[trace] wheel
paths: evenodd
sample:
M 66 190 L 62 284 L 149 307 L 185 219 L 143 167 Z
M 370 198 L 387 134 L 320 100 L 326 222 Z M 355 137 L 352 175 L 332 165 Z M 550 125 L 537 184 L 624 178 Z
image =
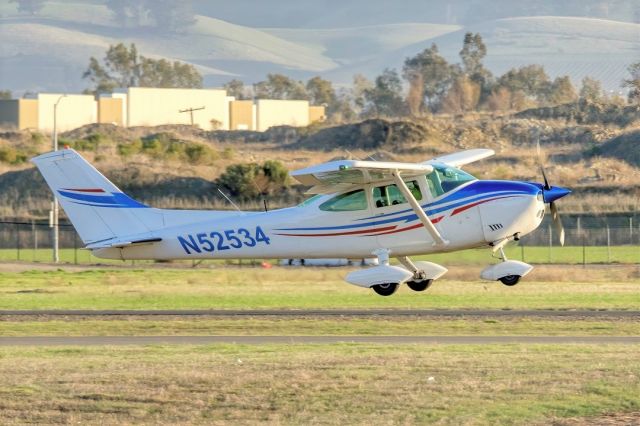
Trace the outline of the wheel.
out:
M 430 287 L 434 280 L 430 279 L 425 279 L 427 280 L 417 281 L 407 281 L 406 283 L 411 290 L 416 291 L 418 292 L 423 291 Z
M 503 284 L 508 286 L 512 286 L 516 285 L 519 281 L 521 277 L 520 275 L 509 275 L 503 277 L 499 279 Z
M 384 283 L 386 284 L 381 284 L 375 285 L 371 287 L 378 295 L 384 296 L 388 296 L 392 295 L 396 291 L 398 287 L 398 283 Z

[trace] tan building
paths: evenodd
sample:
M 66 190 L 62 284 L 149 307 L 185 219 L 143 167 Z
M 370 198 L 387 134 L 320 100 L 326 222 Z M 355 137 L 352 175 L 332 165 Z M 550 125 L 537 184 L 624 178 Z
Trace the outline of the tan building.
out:
M 236 101 L 234 100 L 229 103 L 230 128 L 228 130 L 255 130 L 255 106 L 252 100 L 240 100 Z
M 205 130 L 210 130 L 215 127 L 225 130 L 229 128 L 229 103 L 224 89 L 184 89 L 162 88 L 145 88 L 134 87 L 127 89 L 126 126 L 152 126 L 168 124 L 191 124 L 191 114 L 193 114 L 193 124 Z M 186 111 L 190 109 L 194 109 L 193 113 Z M 212 125 L 212 120 L 219 125 Z
M 0 126 L 13 128 L 21 130 L 26 129 L 38 129 L 38 101 L 35 99 L 13 99 L 11 100 L 0 100 Z
M 53 130 L 54 116 L 54 104 L 59 101 L 57 109 L 57 126 L 58 132 L 62 132 L 74 129 L 87 124 L 92 124 L 97 122 L 97 103 L 93 95 L 83 95 L 71 94 L 67 95 L 48 93 L 41 93 L 37 95 L 38 117 L 38 129 L 41 131 L 50 132 Z
M 326 120 L 325 111 L 325 107 L 323 106 L 309 106 L 309 123 L 321 122 Z
M 256 130 L 261 131 L 265 131 L 269 128 L 274 126 L 285 125 L 300 127 L 309 125 L 309 102 L 305 100 L 271 100 L 261 99 L 256 101 Z
M 124 123 L 123 98 L 113 97 L 101 96 L 98 100 L 98 123 L 109 123 L 122 126 Z

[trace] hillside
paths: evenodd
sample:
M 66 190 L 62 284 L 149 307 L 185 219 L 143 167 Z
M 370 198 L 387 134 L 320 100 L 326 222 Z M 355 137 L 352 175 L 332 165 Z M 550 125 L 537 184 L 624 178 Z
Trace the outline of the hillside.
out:
M 552 183 L 569 187 L 574 193 L 563 202 L 563 210 L 568 212 L 637 211 L 640 207 L 640 161 L 636 154 L 640 136 L 637 124 L 625 126 L 597 123 L 578 123 L 566 119 L 470 115 L 463 117 L 436 116 L 428 119 L 395 121 L 376 119 L 336 126 L 314 126 L 306 128 L 277 127 L 265 132 L 205 131 L 187 126 L 169 126 L 122 128 L 112 125 L 90 125 L 62 134 L 59 141 L 78 150 L 119 186 L 143 202 L 159 207 L 188 208 L 229 208 L 228 203 L 219 196 L 215 180 L 231 165 L 241 163 L 258 163 L 275 158 L 292 170 L 339 158 L 352 158 L 415 162 L 460 150 L 482 147 L 494 149 L 497 155 L 467 168 L 481 179 L 511 179 L 541 181 L 535 145 L 539 141 L 546 156 L 545 167 Z M 39 175 L 26 160 L 37 153 L 49 150 L 49 141 L 38 133 L 22 132 L 0 132 L 0 216 L 44 216 L 48 207 L 48 192 Z M 270 200 L 271 207 L 289 206 L 302 200 L 304 188 L 295 185 L 274 194 Z M 244 207 L 259 208 L 260 199 L 248 201 Z
M 90 56 L 102 57 L 108 45 L 121 42 L 136 43 L 143 55 L 181 60 L 196 65 L 204 76 L 206 85 L 219 85 L 236 76 L 250 83 L 264 79 L 267 73 L 280 72 L 302 80 L 319 74 L 339 84 L 349 84 L 354 74 L 360 73 L 372 78 L 387 67 L 401 68 L 404 59 L 417 53 L 435 42 L 447 59 L 457 62 L 463 34 L 468 31 L 481 33 L 488 47 L 487 66 L 497 75 L 512 67 L 533 63 L 543 64 L 551 76 L 569 74 L 576 85 L 586 74 L 600 79 L 607 90 L 620 90 L 620 82 L 626 74 L 626 67 L 640 50 L 640 24 L 612 20 L 572 17 L 544 16 L 490 19 L 477 23 L 432 23 L 429 13 L 423 12 L 412 15 L 395 10 L 380 14 L 376 21 L 355 19 L 358 2 L 347 2 L 327 10 L 303 26 L 294 18 L 309 13 L 297 6 L 286 9 L 290 24 L 274 28 L 268 22 L 280 23 L 280 19 L 266 17 L 259 26 L 241 25 L 211 15 L 197 14 L 195 23 L 179 33 L 171 33 L 150 27 L 116 27 L 109 9 L 99 2 L 82 2 L 75 0 L 49 0 L 39 14 L 34 16 L 17 13 L 13 3 L 3 2 L 0 6 L 0 36 L 3 42 L 0 51 L 0 75 L 3 89 L 10 89 L 18 93 L 26 91 L 80 91 L 87 86 L 81 77 Z M 370 16 L 384 5 L 376 3 L 361 13 Z M 354 19 L 349 26 L 339 15 L 340 10 Z M 237 16 L 226 6 L 220 16 Z M 208 8 L 195 8 L 205 13 Z

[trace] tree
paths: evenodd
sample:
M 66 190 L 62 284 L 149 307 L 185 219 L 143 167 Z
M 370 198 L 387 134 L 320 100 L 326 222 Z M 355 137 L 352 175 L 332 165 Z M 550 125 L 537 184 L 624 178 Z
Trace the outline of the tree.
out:
M 481 96 L 484 100 L 490 93 L 493 77 L 491 72 L 485 68 L 482 62 L 487 53 L 487 49 L 480 34 L 468 32 L 464 36 L 463 47 L 459 54 L 461 58 L 463 71 L 471 80 L 479 85 L 481 89 Z
M 408 81 L 414 92 L 420 92 L 420 83 L 422 83 L 422 90 L 420 110 L 427 107 L 435 112 L 439 106 L 442 98 L 449 88 L 459 71 L 457 67 L 449 64 L 439 53 L 436 45 L 432 44 L 431 46 L 415 56 L 406 59 L 403 69 L 403 77 Z M 416 105 L 413 105 L 412 109 L 416 109 Z
M 242 164 L 235 164 L 227 167 L 224 173 L 217 179 L 216 183 L 230 192 L 232 196 L 237 197 L 245 201 L 263 195 L 271 195 L 288 186 L 288 172 L 285 166 L 278 161 L 269 160 L 260 165 L 256 163 Z
M 577 98 L 577 94 L 569 76 L 561 76 L 563 77 L 558 77 L 551 83 L 548 96 L 547 97 L 548 102 L 553 105 L 565 104 L 566 103 L 575 102 Z
M 12 99 L 12 92 L 9 90 L 0 90 L 0 100 L 8 100 Z
M 475 110 L 479 102 L 481 89 L 480 85 L 472 80 L 466 75 L 462 75 L 457 77 L 453 84 L 446 94 L 442 102 L 442 111 L 448 113 L 461 113 Z
M 244 84 L 241 80 L 236 79 L 232 79 L 232 80 L 224 84 L 223 88 L 224 87 L 227 92 L 227 96 L 233 96 L 237 100 L 242 100 L 251 98 L 247 95 L 247 91 Z
M 141 56 L 141 70 L 139 86 L 144 87 L 177 88 L 202 88 L 202 77 L 193 65 L 188 64 L 177 61 L 172 62 L 164 59 L 155 60 Z
M 369 80 L 362 74 L 356 74 L 353 79 L 352 94 L 353 103 L 354 107 L 354 112 L 359 115 L 363 112 L 366 103 L 365 94 L 367 91 L 373 88 L 373 83 Z
M 17 8 L 18 12 L 22 12 L 34 15 L 40 12 L 44 5 L 45 0 L 10 0 L 11 3 L 17 3 Z
M 306 91 L 310 102 L 314 105 L 326 105 L 328 110 L 332 110 L 335 108 L 336 94 L 331 82 L 320 77 L 316 76 L 307 81 L 306 87 Z
M 630 76 L 629 78 L 624 80 L 623 87 L 629 88 L 628 99 L 630 103 L 640 103 L 640 61 L 629 66 L 628 69 Z
M 139 55 L 134 43 L 127 47 L 121 43 L 109 46 L 102 65 L 95 57 L 91 57 L 88 68 L 82 76 L 93 83 L 93 93 L 112 92 L 115 88 L 140 87 L 158 87 L 169 88 L 173 87 L 188 88 L 202 88 L 202 78 L 194 66 L 176 61 L 172 62 L 164 59 L 156 60 Z
M 293 80 L 286 76 L 281 74 L 268 74 L 267 80 L 255 84 L 254 89 L 255 97 L 259 99 L 272 99 L 295 100 L 304 100 L 308 98 L 304 84 L 302 82 Z
M 497 87 L 506 87 L 514 96 L 527 98 L 542 103 L 547 99 L 552 84 L 543 67 L 539 65 L 529 65 L 518 68 L 514 68 L 508 71 L 497 80 Z
M 399 76 L 396 70 L 389 69 L 385 69 L 382 74 L 377 77 L 372 88 L 365 90 L 364 96 L 366 103 L 364 114 L 371 116 L 390 116 L 395 117 L 404 115 L 405 109 L 405 104 L 402 95 L 402 84 Z
M 579 99 L 587 100 L 593 102 L 597 102 L 602 101 L 603 97 L 603 92 L 602 87 L 600 81 L 590 77 L 585 77 L 582 81 L 582 85 L 579 94 Z

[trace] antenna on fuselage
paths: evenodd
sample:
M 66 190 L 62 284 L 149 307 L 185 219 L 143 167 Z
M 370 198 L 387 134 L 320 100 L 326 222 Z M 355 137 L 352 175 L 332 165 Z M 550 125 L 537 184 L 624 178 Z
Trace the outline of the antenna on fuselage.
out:
M 235 208 L 238 212 L 242 213 L 241 209 L 219 188 L 217 188 L 218 192 Z

